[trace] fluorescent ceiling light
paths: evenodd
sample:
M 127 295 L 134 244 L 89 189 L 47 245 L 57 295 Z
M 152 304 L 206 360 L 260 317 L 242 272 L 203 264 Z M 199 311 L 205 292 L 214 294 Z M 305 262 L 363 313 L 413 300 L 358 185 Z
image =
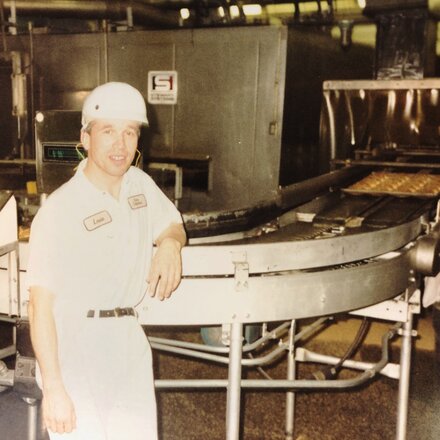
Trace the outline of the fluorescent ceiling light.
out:
M 190 12 L 188 8 L 184 8 L 180 9 L 180 14 L 182 19 L 184 19 L 184 20 L 189 18 L 190 16 Z
M 232 18 L 238 17 L 240 16 L 240 12 L 238 6 L 234 5 L 233 5 L 231 6 L 230 7 L 230 14 Z
M 243 10 L 245 14 L 245 15 L 249 16 L 254 15 L 254 16 L 261 15 L 262 13 L 262 9 L 261 5 L 257 4 L 248 4 L 243 6 Z

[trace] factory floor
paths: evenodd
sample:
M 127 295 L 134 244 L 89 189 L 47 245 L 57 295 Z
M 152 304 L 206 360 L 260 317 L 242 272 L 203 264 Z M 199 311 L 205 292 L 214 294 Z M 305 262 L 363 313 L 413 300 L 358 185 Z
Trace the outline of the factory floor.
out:
M 348 391 L 309 391 L 296 393 L 295 408 L 295 431 L 292 440 L 390 440 L 395 439 L 398 381 L 380 375 L 367 384 Z M 225 429 L 226 394 L 224 390 L 197 391 L 162 391 L 157 392 L 161 440 L 218 440 L 226 438 Z M 440 375 L 435 362 L 434 336 L 431 311 L 427 310 L 416 320 L 418 335 L 414 342 L 409 403 L 408 440 L 432 440 L 440 438 L 440 394 L 439 389 Z M 268 391 L 242 391 L 241 440 L 284 440 L 285 393 Z M 156 352 L 156 377 L 161 379 L 190 378 L 227 378 L 226 367 Z M 326 354 L 341 356 L 353 340 L 361 322 L 360 318 L 344 315 L 314 337 L 300 344 L 310 349 Z M 0 394 L 0 438 L 7 440 L 27 440 L 27 404 L 13 391 L 8 390 Z M 392 323 L 375 320 L 362 346 L 354 358 L 374 363 L 380 356 L 380 342 L 382 334 L 388 330 Z M 148 331 L 156 336 L 171 337 L 200 342 L 200 332 L 188 328 L 176 330 L 155 328 Z M 285 379 L 286 374 L 286 360 L 284 359 L 263 370 L 273 378 Z M 316 365 L 300 363 L 297 372 L 299 378 L 307 377 L 317 369 Z M 399 359 L 399 337 L 391 348 L 391 360 L 395 362 Z M 263 378 L 261 372 L 244 370 L 243 376 L 247 378 Z M 47 440 L 47 435 L 40 426 L 38 430 L 38 440 Z M 355 373 L 344 370 L 340 378 L 352 377 Z

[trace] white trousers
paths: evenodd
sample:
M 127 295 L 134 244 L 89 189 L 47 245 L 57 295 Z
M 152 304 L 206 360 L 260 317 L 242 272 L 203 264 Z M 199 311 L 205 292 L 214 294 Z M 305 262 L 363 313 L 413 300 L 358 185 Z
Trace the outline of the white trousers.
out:
M 73 335 L 67 336 L 72 348 L 63 341 L 59 341 L 60 351 L 60 363 L 66 388 L 74 404 L 78 427 L 70 434 L 57 434 L 49 432 L 50 440 L 157 440 L 157 420 L 151 349 L 143 330 L 134 317 L 123 317 L 121 318 L 90 318 L 82 322 L 82 328 Z M 60 332 L 65 335 L 71 332 Z

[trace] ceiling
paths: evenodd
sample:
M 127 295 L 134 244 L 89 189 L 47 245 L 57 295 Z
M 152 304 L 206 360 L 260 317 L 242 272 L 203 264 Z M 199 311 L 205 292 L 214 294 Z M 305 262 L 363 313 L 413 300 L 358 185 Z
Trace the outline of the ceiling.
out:
M 0 7 L 3 38 L 7 34 L 28 33 L 30 24 L 34 32 L 63 33 L 95 31 L 104 29 L 121 30 L 134 28 L 149 29 L 267 24 L 277 24 L 306 25 L 315 24 L 328 26 L 335 38 L 340 38 L 341 26 L 350 25 L 354 42 L 367 45 L 375 45 L 375 27 L 373 19 L 363 14 L 362 6 L 399 4 L 412 5 L 427 5 L 432 16 L 436 20 L 440 19 L 440 0 L 95 0 L 91 1 L 81 0 L 0 0 Z
M 47 20 L 77 19 L 84 20 L 106 20 L 117 23 L 126 22 L 130 25 L 146 27 L 167 27 L 200 26 L 265 23 L 283 20 L 294 20 L 300 22 L 331 20 L 349 17 L 358 20 L 363 20 L 362 10 L 359 6 L 357 0 L 119 0 L 96 0 L 92 1 L 78 0 L 0 0 L 3 27 L 11 21 L 19 23 L 28 20 L 43 22 Z

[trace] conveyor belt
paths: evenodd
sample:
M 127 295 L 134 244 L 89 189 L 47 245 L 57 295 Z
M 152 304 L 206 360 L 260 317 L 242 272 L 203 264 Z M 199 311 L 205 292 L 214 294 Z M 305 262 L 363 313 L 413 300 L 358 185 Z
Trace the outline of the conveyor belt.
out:
M 314 220 L 314 224 L 338 224 L 343 225 L 349 220 L 357 217 L 363 226 L 370 226 L 374 228 L 381 227 L 388 227 L 399 224 L 417 217 L 425 213 L 429 213 L 436 205 L 436 200 L 423 198 L 382 196 L 380 197 L 368 195 L 347 195 L 341 197 L 340 202 L 318 213 Z

